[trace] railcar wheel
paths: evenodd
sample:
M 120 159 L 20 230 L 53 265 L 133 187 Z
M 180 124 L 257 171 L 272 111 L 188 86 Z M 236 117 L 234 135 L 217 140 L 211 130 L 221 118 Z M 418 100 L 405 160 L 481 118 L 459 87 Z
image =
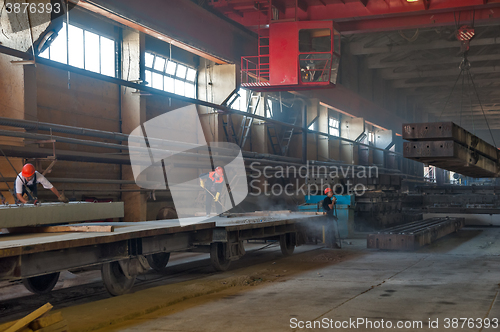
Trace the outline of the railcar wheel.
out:
M 155 253 L 157 254 L 148 255 L 146 258 L 149 264 L 152 269 L 159 273 L 163 273 L 166 271 L 166 267 L 169 261 L 170 255 L 170 253 Z
M 228 246 L 224 243 L 216 242 L 211 244 L 210 253 L 211 263 L 215 270 L 218 271 L 225 271 L 229 268 L 231 261 L 227 258 L 226 253 L 226 246 Z
M 128 292 L 133 286 L 135 282 L 136 275 L 127 276 L 123 271 L 119 261 L 108 263 L 102 264 L 101 274 L 103 282 L 106 288 L 111 295 L 115 296 L 122 295 Z
M 293 236 L 295 235 L 292 233 L 286 233 L 288 234 L 281 235 L 280 238 L 280 245 L 281 251 L 284 256 L 289 256 L 293 254 L 295 247 L 294 240 Z
M 60 272 L 49 274 L 28 278 L 22 280 L 24 286 L 31 292 L 37 294 L 47 294 L 53 289 L 57 282 L 59 278 Z

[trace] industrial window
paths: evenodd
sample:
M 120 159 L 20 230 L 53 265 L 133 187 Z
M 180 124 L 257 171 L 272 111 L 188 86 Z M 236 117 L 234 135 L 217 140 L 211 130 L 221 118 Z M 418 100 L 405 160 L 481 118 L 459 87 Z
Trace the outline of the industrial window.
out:
M 155 54 L 146 51 L 145 56 L 145 65 L 146 69 L 145 74 L 145 79 L 148 86 L 187 97 L 192 98 L 196 98 L 196 80 L 197 72 L 196 70 L 185 65 Z
M 336 136 L 340 136 L 340 123 L 338 119 L 334 117 L 330 117 L 329 120 L 329 135 Z
M 374 144 L 374 140 L 375 136 L 373 132 L 369 131 L 368 134 L 368 143 L 372 145 Z
M 308 129 L 313 131 L 317 131 L 318 118 L 317 118 L 309 125 Z
M 57 37 L 50 46 L 42 53 L 38 56 L 48 59 L 105 75 L 114 77 L 116 75 L 115 66 L 115 41 L 111 39 L 69 24 L 68 28 L 69 38 L 66 35 L 66 23 L 63 23 L 63 27 L 59 32 Z
M 424 176 L 425 180 L 434 183 L 436 182 L 435 167 L 430 165 L 428 166 L 424 166 Z
M 274 117 L 273 110 L 273 103 L 271 99 L 269 98 L 267 98 L 267 103 L 266 107 L 267 109 L 265 113 L 265 116 L 268 118 L 272 118 Z
M 237 93 L 238 97 L 230 104 L 230 108 L 241 111 L 247 111 L 248 99 L 249 95 L 249 91 L 245 89 L 241 88 L 240 88 Z

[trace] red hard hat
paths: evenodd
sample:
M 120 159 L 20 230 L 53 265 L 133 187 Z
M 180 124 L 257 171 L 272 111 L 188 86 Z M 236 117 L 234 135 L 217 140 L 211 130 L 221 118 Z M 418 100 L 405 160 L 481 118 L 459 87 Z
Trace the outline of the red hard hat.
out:
M 218 166 L 220 167 L 216 167 L 215 170 L 216 173 L 221 176 L 223 175 L 223 171 L 222 167 Z
M 35 172 L 35 168 L 32 164 L 28 163 L 24 165 L 22 169 L 22 176 L 26 178 L 33 176 Z
M 324 193 L 325 195 L 329 193 L 330 192 L 332 192 L 332 189 L 330 188 L 326 188 L 324 191 Z

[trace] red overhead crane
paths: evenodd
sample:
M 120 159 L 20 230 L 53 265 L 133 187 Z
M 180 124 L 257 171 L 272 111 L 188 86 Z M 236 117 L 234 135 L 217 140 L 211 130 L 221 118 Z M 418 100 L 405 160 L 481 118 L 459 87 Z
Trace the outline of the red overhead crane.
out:
M 466 21 L 468 17 L 478 25 L 490 21 L 498 20 L 500 16 L 500 0 L 210 0 L 210 5 L 231 19 L 255 31 L 259 35 L 258 56 L 242 57 L 241 62 L 242 87 L 260 91 L 287 91 L 335 87 L 340 59 L 340 34 L 382 31 L 456 24 L 457 16 Z
M 457 16 L 461 13 L 463 20 L 468 15 L 472 18 L 472 11 L 475 11 L 476 25 L 500 19 L 500 0 L 361 0 L 210 0 L 211 6 L 229 18 L 255 31 L 267 20 L 269 8 L 272 8 L 273 18 L 279 21 L 283 21 L 295 19 L 301 21 L 332 20 L 337 23 L 342 34 L 362 33 L 450 25 L 455 25 L 454 12 Z

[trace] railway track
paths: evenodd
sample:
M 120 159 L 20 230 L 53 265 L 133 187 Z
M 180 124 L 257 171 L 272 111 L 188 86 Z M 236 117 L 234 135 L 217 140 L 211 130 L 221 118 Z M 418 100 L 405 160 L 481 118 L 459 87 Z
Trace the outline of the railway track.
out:
M 0 303 L 0 324 L 21 318 L 48 302 L 52 304 L 56 310 L 71 306 L 102 300 L 111 297 L 100 280 L 95 282 L 54 290 L 48 294 L 40 295 L 26 295 L 5 300 Z M 187 262 L 175 263 L 168 267 L 165 273 L 161 274 L 152 270 L 137 277 L 136 282 L 131 292 L 135 292 L 157 286 L 204 278 L 217 274 L 212 267 L 208 255 L 204 254 L 200 254 Z M 270 260 L 274 260 L 282 258 L 278 243 L 257 246 L 252 250 L 248 250 L 249 255 L 246 255 L 242 260 L 235 262 L 233 269 L 237 269 L 243 267 L 260 263 Z M 19 282 L 13 282 L 12 285 L 21 284 L 20 280 Z M 7 291 L 8 286 L 2 289 L 2 291 Z

